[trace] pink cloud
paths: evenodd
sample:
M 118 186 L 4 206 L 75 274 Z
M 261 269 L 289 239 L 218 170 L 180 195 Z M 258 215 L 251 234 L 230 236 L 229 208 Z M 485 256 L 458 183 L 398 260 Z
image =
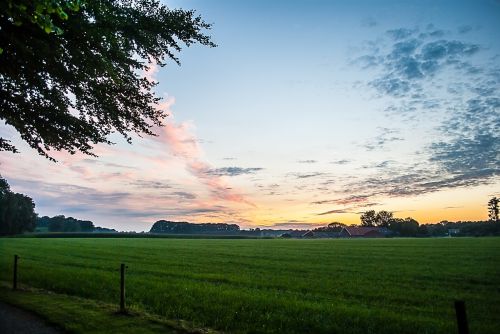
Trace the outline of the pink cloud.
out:
M 171 154 L 183 160 L 186 166 L 187 170 L 209 189 L 213 197 L 217 199 L 248 204 L 254 206 L 253 204 L 229 187 L 220 176 L 208 174 L 208 171 L 213 168 L 210 164 L 203 160 L 202 156 L 203 154 L 197 138 L 193 133 L 193 124 L 186 122 L 178 124 L 169 121 L 165 126 L 157 129 L 158 136 L 154 139 L 167 146 Z
M 167 146 L 171 154 L 183 160 L 186 165 L 187 170 L 209 189 L 212 195 L 215 199 L 243 203 L 254 206 L 255 205 L 236 192 L 225 183 L 221 176 L 211 175 L 207 172 L 213 167 L 202 158 L 203 153 L 198 140 L 194 133 L 194 125 L 189 122 L 176 123 L 173 119 L 171 108 L 176 99 L 172 97 L 168 97 L 156 105 L 161 110 L 167 112 L 172 116 L 163 127 L 159 127 L 155 130 L 158 136 L 154 138 L 156 141 Z M 151 81 L 156 81 L 155 76 L 158 70 L 157 64 L 152 64 L 145 74 L 146 78 Z

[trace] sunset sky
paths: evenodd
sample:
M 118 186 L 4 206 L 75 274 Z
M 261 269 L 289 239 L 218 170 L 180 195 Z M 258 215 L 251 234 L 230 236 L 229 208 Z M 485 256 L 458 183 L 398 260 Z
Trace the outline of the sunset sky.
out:
M 396 217 L 412 216 L 422 224 L 444 220 L 487 220 L 486 204 L 492 196 L 500 194 L 500 1 L 207 1 L 166 1 L 171 8 L 195 9 L 214 28 L 208 33 L 219 46 L 215 48 L 196 46 L 185 48 L 179 55 L 181 67 L 171 62 L 164 68 L 153 67 L 146 75 L 159 81 L 156 92 L 165 98 L 159 107 L 171 113 L 165 128 L 157 129 L 158 137 L 135 137 L 131 146 L 118 136 L 110 138 L 117 144 L 110 146 L 100 145 L 94 149 L 99 158 L 54 152 L 57 163 L 50 162 L 23 143 L 13 129 L 1 124 L 0 136 L 13 141 L 22 153 L 0 152 L 0 172 L 15 190 L 34 198 L 39 215 L 63 215 L 93 220 L 96 225 L 124 230 L 146 231 L 158 219 L 204 222 L 238 223 L 241 227 L 301 228 L 339 221 L 348 224 L 359 222 L 359 213 L 370 209 L 392 211 Z

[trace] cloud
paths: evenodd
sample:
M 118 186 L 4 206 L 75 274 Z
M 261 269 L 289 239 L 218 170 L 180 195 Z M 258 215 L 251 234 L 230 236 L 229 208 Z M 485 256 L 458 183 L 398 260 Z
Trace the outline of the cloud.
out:
M 310 173 L 291 173 L 289 174 L 299 179 L 305 179 L 317 177 L 326 175 L 326 173 L 320 172 L 312 172 Z
M 301 163 L 308 164 L 312 164 L 317 163 L 317 160 L 299 160 L 296 162 Z
M 161 181 L 145 180 L 137 179 L 133 181 L 130 184 L 137 186 L 141 188 L 150 189 L 165 189 L 172 188 L 172 185 L 169 183 Z
M 374 138 L 367 141 L 363 146 L 366 150 L 371 151 L 378 149 L 382 149 L 386 147 L 387 144 L 394 142 L 400 141 L 404 141 L 403 137 L 399 136 L 400 132 L 398 129 L 392 129 L 384 127 L 380 127 L 376 129 L 381 133 Z
M 330 162 L 332 164 L 343 165 L 347 164 L 351 162 L 351 160 L 343 159 L 339 160 L 338 160 Z
M 385 110 L 390 117 L 414 123 L 429 119 L 435 122 L 429 139 L 418 152 L 412 155 L 417 160 L 412 164 L 400 163 L 387 160 L 375 165 L 364 166 L 377 169 L 372 175 L 361 177 L 345 185 L 348 189 L 370 197 L 378 195 L 395 196 L 412 196 L 448 188 L 473 186 L 491 183 L 500 173 L 499 139 L 500 117 L 500 68 L 495 56 L 487 57 L 488 49 L 476 44 L 454 38 L 450 33 L 429 25 L 424 32 L 419 33 L 420 29 L 399 28 L 388 31 L 389 45 L 386 49 L 381 41 L 368 43 L 368 52 L 360 56 L 353 63 L 363 68 L 369 67 L 376 70 L 374 76 L 366 80 L 366 84 L 389 102 Z M 400 133 L 392 133 L 381 127 L 382 133 L 363 145 L 369 151 L 384 147 L 388 143 L 405 139 Z M 459 27 L 458 31 L 464 33 L 470 31 L 472 27 Z
M 463 179 L 475 180 L 492 177 L 500 175 L 500 137 L 497 132 L 475 133 L 471 138 L 455 138 L 448 142 L 441 141 L 431 144 L 430 147 L 432 154 L 430 160 L 435 162 L 447 172 Z
M 88 159 L 83 159 L 81 162 L 83 163 L 95 165 L 97 164 L 108 167 L 112 168 L 127 169 L 132 169 L 137 170 L 137 168 L 121 164 L 113 163 L 102 161 L 95 159 L 90 159 L 86 158 Z
M 393 41 L 389 50 L 382 50 L 377 46 L 372 47 L 371 53 L 362 55 L 352 63 L 361 64 L 363 68 L 372 67 L 381 69 L 380 75 L 367 83 L 380 93 L 399 98 L 405 97 L 422 88 L 420 80 L 431 77 L 448 67 L 466 67 L 468 63 L 465 59 L 480 51 L 479 45 L 455 40 L 441 39 L 445 34 L 440 30 L 424 33 L 417 36 L 418 29 L 411 29 L 402 28 L 386 31 Z
M 15 187 L 19 189 L 24 193 L 41 197 L 35 202 L 39 205 L 59 206 L 69 208 L 78 211 L 97 208 L 104 208 L 114 206 L 120 206 L 127 199 L 131 196 L 131 192 L 117 191 L 106 192 L 97 190 L 93 188 L 62 183 L 54 183 L 26 180 L 15 178 L 9 178 L 9 182 Z
M 333 210 L 332 210 L 316 214 L 319 216 L 324 215 L 336 214 L 353 213 L 357 213 L 355 212 L 348 211 L 348 209 L 335 209 Z
M 276 223 L 269 225 L 260 226 L 261 228 L 282 229 L 293 229 L 306 230 L 318 227 L 324 226 L 327 224 L 321 223 L 312 223 L 302 222 L 295 220 L 289 220 L 291 221 Z
M 174 195 L 183 199 L 190 200 L 192 200 L 196 198 L 197 196 L 194 194 L 186 192 L 181 191 L 177 191 L 172 193 L 172 195 Z
M 155 139 L 158 143 L 165 145 L 171 154 L 184 162 L 187 170 L 209 189 L 213 199 L 243 203 L 253 206 L 255 205 L 249 201 L 230 187 L 221 179 L 220 175 L 215 175 L 208 172 L 214 169 L 211 165 L 203 159 L 203 153 L 199 145 L 199 141 L 194 132 L 194 124 L 190 122 L 175 123 L 170 108 L 176 101 L 172 98 L 167 98 L 157 105 L 158 109 L 171 113 L 171 119 L 162 127 L 156 128 L 157 136 Z M 151 80 L 154 80 L 155 66 L 153 64 L 147 74 Z
M 476 186 L 482 184 L 487 184 L 493 180 L 495 175 L 499 175 L 498 170 L 482 169 L 477 170 L 460 172 L 461 171 L 448 172 L 440 166 L 423 161 L 417 164 L 406 166 L 395 164 L 390 168 L 377 172 L 373 175 L 368 177 L 364 177 L 349 183 L 344 184 L 347 193 L 355 192 L 360 194 L 365 197 L 367 201 L 377 196 L 398 197 L 420 195 L 451 188 Z
M 457 30 L 458 30 L 458 33 L 463 34 L 465 34 L 473 30 L 472 26 L 468 25 L 461 25 L 463 26 L 459 26 Z
M 339 199 L 327 200 L 317 201 L 310 203 L 313 204 L 341 204 L 341 205 L 357 203 L 362 203 L 367 202 L 367 200 L 373 195 L 352 195 L 347 197 Z
M 251 168 L 231 167 L 224 167 L 220 168 L 217 168 L 206 171 L 206 173 L 211 175 L 218 176 L 237 176 L 241 175 L 254 174 L 259 171 L 263 170 L 263 168 Z
M 395 40 L 399 40 L 407 38 L 413 35 L 416 31 L 417 30 L 404 28 L 399 28 L 397 29 L 392 29 L 387 31 L 387 33 L 391 38 Z
M 378 90 L 379 92 L 384 93 L 390 95 L 394 97 L 401 97 L 406 96 L 410 89 L 410 84 L 408 81 L 397 78 L 394 78 L 390 76 L 386 76 L 372 81 L 368 84 Z
M 237 218 L 237 213 L 233 210 L 221 205 L 215 205 L 197 200 L 195 194 L 183 191 L 143 193 L 139 193 L 131 191 L 104 191 L 89 187 L 60 183 L 24 180 L 10 177 L 9 181 L 15 190 L 28 194 L 34 199 L 37 206 L 37 212 L 50 215 L 62 214 L 67 215 L 77 215 L 83 219 L 90 219 L 100 226 L 109 226 L 110 220 L 118 222 L 118 227 L 133 222 L 132 228 L 142 220 L 169 219 L 183 219 L 195 221 L 198 216 L 205 217 L 209 213 L 224 220 Z

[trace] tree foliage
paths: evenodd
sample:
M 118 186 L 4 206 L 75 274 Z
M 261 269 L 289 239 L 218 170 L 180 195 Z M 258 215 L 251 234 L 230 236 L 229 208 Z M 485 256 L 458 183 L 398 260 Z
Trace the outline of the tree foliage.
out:
M 116 131 L 130 141 L 130 133 L 153 135 L 152 126 L 162 126 L 166 113 L 154 106 L 159 100 L 152 91 L 156 83 L 146 78 L 144 72 L 152 61 L 163 67 L 168 59 L 179 63 L 176 53 L 180 51 L 182 46 L 197 43 L 209 46 L 215 46 L 203 31 L 211 27 L 191 10 L 171 10 L 156 0 L 95 0 L 82 2 L 78 0 L 53 0 L 17 1 L 10 0 L 0 2 L 0 47 L 3 51 L 0 55 L 0 119 L 14 127 L 28 144 L 42 155 L 49 157 L 50 150 L 65 150 L 71 153 L 78 151 L 92 155 L 93 144 L 110 142 L 107 136 Z M 6 139 L 0 138 L 0 150 L 17 151 Z
M 361 225 L 364 226 L 374 227 L 374 226 L 387 228 L 393 235 L 409 237 L 410 236 L 416 236 L 423 233 L 427 233 L 427 229 L 423 228 L 420 228 L 419 223 L 414 219 L 410 217 L 404 219 L 400 218 L 394 218 L 392 212 L 384 211 L 384 210 L 377 212 L 373 210 L 369 210 L 361 214 L 360 218 L 361 220 Z
M 382 210 L 382 211 L 377 212 L 375 222 L 376 220 L 376 226 L 387 227 L 389 226 L 389 224 L 393 218 L 393 213 L 391 212 L 386 211 Z
M 160 220 L 153 224 L 150 233 L 161 233 L 184 234 L 235 234 L 240 232 L 239 226 L 235 224 L 217 223 L 200 223 L 176 222 Z
M 19 234 L 28 231 L 33 231 L 35 227 L 36 215 L 34 211 L 35 205 L 31 198 L 22 194 L 12 192 L 6 180 L 0 177 L 0 235 L 8 235 Z
M 50 232 L 92 232 L 96 229 L 92 221 L 84 221 L 76 219 L 72 217 L 66 217 L 63 215 L 59 215 L 51 218 L 47 216 L 42 217 L 37 219 L 36 226 L 40 228 L 46 228 Z
M 390 224 L 388 223 L 393 219 L 393 215 L 392 213 L 387 211 L 383 211 L 383 210 L 377 213 L 375 210 L 370 210 L 361 214 L 360 218 L 361 222 L 361 226 L 373 227 L 374 226 L 386 227 Z
M 47 34 L 53 33 L 62 34 L 63 30 L 54 23 L 54 19 L 67 20 L 69 12 L 78 12 L 84 0 L 5 0 L 1 6 L 2 13 L 8 17 L 14 26 L 20 26 L 24 24 L 35 24 Z M 4 50 L 0 49 L 0 54 Z
M 419 224 L 414 218 L 408 217 L 404 219 L 400 218 L 391 218 L 387 225 L 388 229 L 394 233 L 399 236 L 406 237 L 416 236 L 423 230 L 419 230 Z
M 499 222 L 499 205 L 500 199 L 496 198 L 498 197 L 492 197 L 488 203 L 488 215 L 490 220 L 494 222 Z
M 370 210 L 361 214 L 360 218 L 361 222 L 361 226 L 376 226 L 377 224 L 376 212 L 374 210 Z
M 338 222 L 334 222 L 330 223 L 326 226 L 320 227 L 313 229 L 313 232 L 339 232 L 343 229 L 342 228 L 346 226 L 345 224 Z

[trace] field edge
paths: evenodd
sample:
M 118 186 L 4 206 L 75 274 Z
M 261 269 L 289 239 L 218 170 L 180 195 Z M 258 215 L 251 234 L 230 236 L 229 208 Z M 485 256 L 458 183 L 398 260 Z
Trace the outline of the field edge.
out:
M 133 307 L 129 309 L 127 314 L 118 313 L 118 306 L 89 299 L 56 293 L 23 285 L 14 291 L 8 282 L 0 281 L 0 301 L 19 308 L 39 316 L 49 325 L 64 332 L 77 333 L 103 333 L 107 332 L 134 333 L 149 333 L 208 334 L 217 334 L 221 332 L 205 328 L 196 328 L 187 321 L 166 319 L 144 312 Z

